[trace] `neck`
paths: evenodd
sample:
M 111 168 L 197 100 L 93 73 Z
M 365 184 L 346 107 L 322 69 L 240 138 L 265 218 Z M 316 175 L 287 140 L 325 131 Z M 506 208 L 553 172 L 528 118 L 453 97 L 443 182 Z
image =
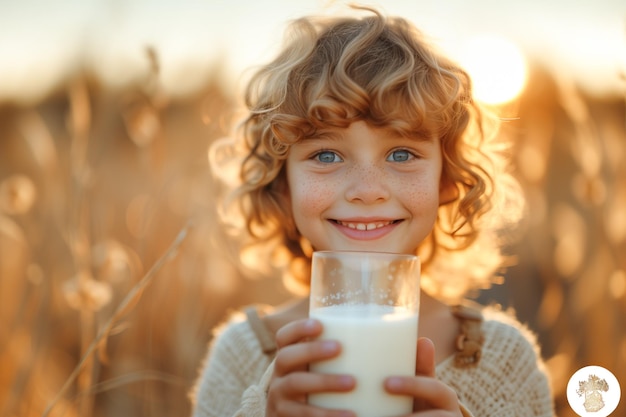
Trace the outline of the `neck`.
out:
M 420 314 L 429 314 L 438 311 L 443 310 L 447 310 L 448 306 L 442 302 L 426 293 L 426 292 L 422 291 L 420 297 Z

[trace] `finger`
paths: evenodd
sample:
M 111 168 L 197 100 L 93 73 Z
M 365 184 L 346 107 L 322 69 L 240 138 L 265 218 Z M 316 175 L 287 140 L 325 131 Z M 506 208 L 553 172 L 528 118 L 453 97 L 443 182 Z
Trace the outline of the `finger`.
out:
M 308 394 L 320 392 L 345 392 L 354 388 L 356 382 L 353 377 L 345 375 L 317 374 L 305 372 L 293 373 L 282 378 L 278 378 L 273 381 L 271 385 L 268 397 L 268 410 L 273 410 L 273 412 L 267 414 L 274 416 L 295 416 L 354 417 L 354 413 L 348 413 L 338 410 L 334 411 L 318 408 L 311 405 L 307 405 L 307 398 Z
M 450 387 L 438 380 L 431 377 L 420 376 L 414 377 L 390 377 L 385 382 L 385 387 L 390 393 L 400 395 L 406 395 L 414 397 L 418 410 L 433 409 L 440 409 L 454 411 L 459 410 L 459 401 L 456 392 Z
M 355 413 L 347 410 L 334 410 L 316 407 L 308 404 L 296 402 L 285 402 L 280 405 L 276 411 L 276 415 L 279 417 L 290 417 L 294 416 L 307 417 L 355 417 Z
M 418 339 L 417 346 L 416 369 L 415 368 L 416 375 L 424 376 L 435 377 L 435 348 L 433 342 L 427 338 L 423 337 Z
M 324 392 L 346 392 L 352 390 L 356 386 L 356 382 L 355 378 L 349 375 L 331 374 L 321 374 L 305 372 L 295 372 L 276 380 L 273 389 L 278 392 L 284 397 L 293 398 L 306 394 Z
M 314 341 L 298 343 L 286 346 L 280 349 L 276 355 L 275 368 L 274 372 L 276 376 L 281 376 L 299 370 L 305 370 L 307 366 L 312 362 L 329 359 L 335 357 L 340 353 L 341 349 L 339 342 L 332 340 L 317 340 Z
M 279 329 L 276 335 L 276 341 L 278 348 L 293 344 L 308 338 L 314 338 L 320 335 L 322 331 L 322 326 L 319 321 L 312 319 L 302 319 L 287 324 Z

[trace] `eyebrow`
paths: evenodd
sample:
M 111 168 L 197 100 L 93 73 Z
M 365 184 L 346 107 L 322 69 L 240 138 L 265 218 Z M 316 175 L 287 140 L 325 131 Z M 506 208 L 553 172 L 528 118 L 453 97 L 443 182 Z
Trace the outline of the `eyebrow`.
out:
M 339 141 L 343 139 L 343 135 L 339 132 L 335 130 L 330 130 L 326 131 L 320 131 L 315 134 L 311 136 L 302 137 L 302 141 L 317 140 L 322 140 Z
M 433 142 L 440 138 L 432 132 L 428 130 L 424 129 L 406 134 L 402 131 L 391 128 L 385 129 L 389 132 L 391 132 L 399 137 L 417 141 L 422 142 Z
M 408 137 L 408 139 L 413 140 L 424 143 L 433 143 L 437 142 L 440 138 L 435 135 L 431 134 L 419 134 L 421 135 L 417 135 Z
M 407 135 L 400 131 L 389 128 L 376 128 L 389 135 L 390 134 L 390 139 L 397 139 L 410 140 L 422 143 L 433 143 L 439 139 L 436 134 L 426 131 L 415 132 L 413 135 Z M 302 138 L 301 141 L 319 140 L 340 141 L 343 137 L 341 130 L 335 129 L 327 129 L 329 130 L 319 131 L 313 135 Z

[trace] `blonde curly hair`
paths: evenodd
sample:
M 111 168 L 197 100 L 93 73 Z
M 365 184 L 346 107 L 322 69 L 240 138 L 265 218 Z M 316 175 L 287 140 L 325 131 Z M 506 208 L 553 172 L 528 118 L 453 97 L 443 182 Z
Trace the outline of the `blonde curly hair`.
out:
M 283 50 L 274 60 L 258 69 L 248 83 L 244 99 L 249 113 L 240 126 L 240 135 L 213 145 L 211 162 L 215 172 L 224 172 L 224 163 L 239 161 L 239 182 L 232 191 L 229 202 L 236 201 L 237 212 L 243 219 L 248 240 L 245 248 L 253 247 L 265 251 L 264 259 L 283 259 L 288 287 L 308 289 L 311 247 L 299 233 L 294 223 L 288 198 L 285 164 L 291 145 L 323 129 L 348 127 L 352 122 L 363 120 L 373 126 L 386 128 L 409 137 L 424 136 L 439 138 L 442 152 L 442 184 L 456 188 L 455 201 L 440 206 L 437 222 L 432 232 L 418 250 L 422 263 L 422 287 L 430 293 L 448 300 L 457 299 L 473 288 L 487 288 L 494 280 L 494 272 L 504 263 L 496 233 L 521 217 L 523 201 L 517 182 L 505 171 L 505 147 L 496 135 L 498 120 L 472 100 L 471 80 L 463 69 L 436 51 L 416 28 L 403 18 L 385 16 L 372 8 L 357 8 L 363 15 L 347 17 L 306 17 L 291 22 Z

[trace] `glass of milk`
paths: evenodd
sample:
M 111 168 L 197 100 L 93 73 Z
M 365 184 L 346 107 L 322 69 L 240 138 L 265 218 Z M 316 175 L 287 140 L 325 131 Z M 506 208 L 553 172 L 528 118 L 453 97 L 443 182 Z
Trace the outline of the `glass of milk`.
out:
M 420 284 L 420 259 L 414 255 L 371 252 L 318 251 L 313 253 L 309 316 L 320 321 L 325 329 L 319 338 L 339 341 L 342 347 L 341 354 L 335 358 L 311 364 L 310 371 L 318 373 L 349 374 L 356 378 L 356 389 L 346 393 L 318 393 L 309 395 L 309 404 L 325 408 L 353 410 L 359 417 L 388 417 L 406 414 L 412 412 L 413 398 L 389 394 L 385 390 L 383 384 L 386 377 L 393 376 L 414 376 L 415 370 Z

